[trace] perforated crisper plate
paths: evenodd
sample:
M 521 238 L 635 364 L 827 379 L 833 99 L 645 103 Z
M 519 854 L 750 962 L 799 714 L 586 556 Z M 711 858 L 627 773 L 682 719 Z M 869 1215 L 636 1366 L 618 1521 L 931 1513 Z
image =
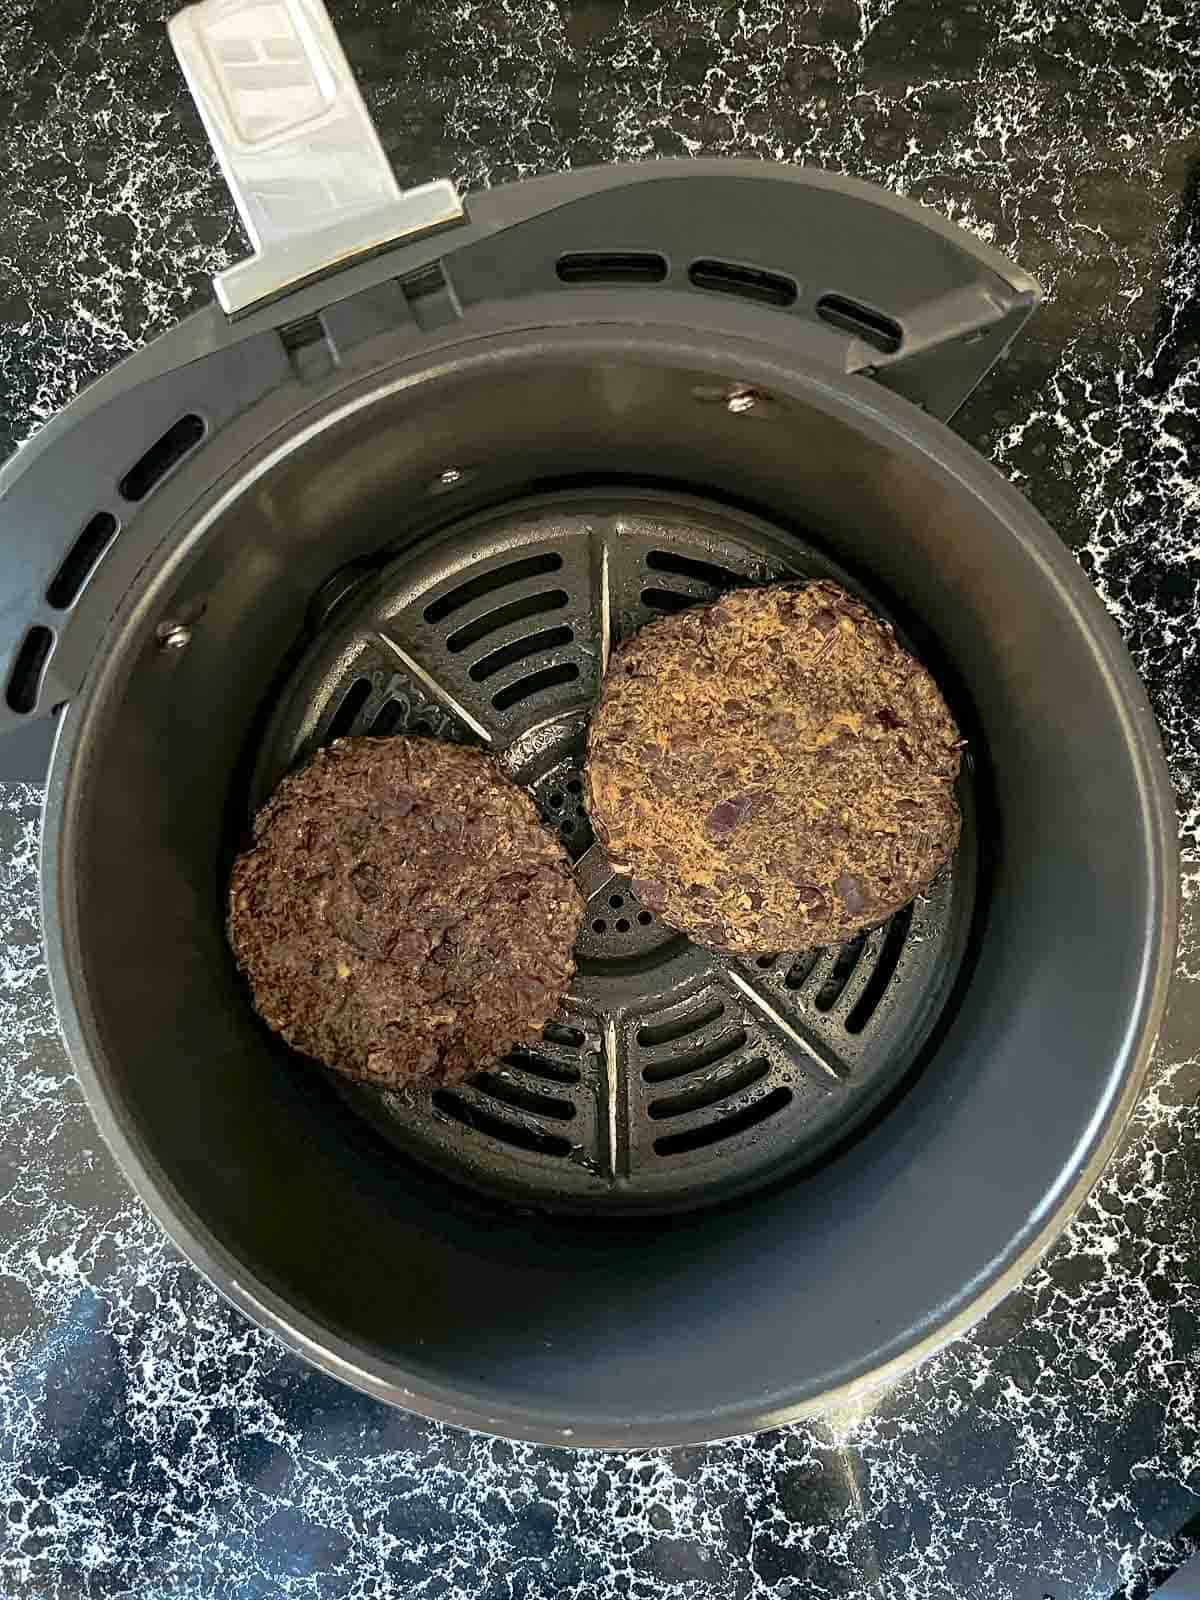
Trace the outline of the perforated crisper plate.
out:
M 249 799 L 255 808 L 294 763 L 337 736 L 405 732 L 486 745 L 529 792 L 572 856 L 589 904 L 577 947 L 578 974 L 560 1016 L 534 1048 L 516 1050 L 455 1090 L 394 1093 L 344 1085 L 354 1104 L 406 1152 L 475 1187 L 538 1207 L 649 1212 L 709 1204 L 810 1163 L 872 1110 L 912 1066 L 942 1011 L 960 962 L 974 893 L 975 839 L 969 782 L 959 786 L 966 826 L 955 862 L 912 907 L 838 949 L 737 960 L 717 957 L 660 923 L 595 847 L 582 799 L 581 766 L 587 720 L 612 644 L 658 614 L 712 599 L 722 588 L 790 576 L 829 576 L 879 605 L 855 580 L 807 545 L 748 516 L 679 497 L 615 492 L 538 499 L 469 519 L 389 564 L 341 601 L 288 685 L 269 726 Z

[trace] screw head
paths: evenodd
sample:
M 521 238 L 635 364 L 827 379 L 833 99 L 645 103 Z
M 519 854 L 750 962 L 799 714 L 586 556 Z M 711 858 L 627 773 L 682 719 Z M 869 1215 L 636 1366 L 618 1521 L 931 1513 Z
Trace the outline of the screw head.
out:
M 758 403 L 760 397 L 754 390 L 747 388 L 737 388 L 729 393 L 726 398 L 726 407 L 729 412 L 736 415 L 746 414 L 754 409 Z
M 192 632 L 191 627 L 181 623 L 170 623 L 159 626 L 159 640 L 162 648 L 175 651 L 185 649 L 191 640 Z
M 451 487 L 457 484 L 462 480 L 463 474 L 460 469 L 450 467 L 441 472 L 438 479 L 439 484 L 445 487 Z

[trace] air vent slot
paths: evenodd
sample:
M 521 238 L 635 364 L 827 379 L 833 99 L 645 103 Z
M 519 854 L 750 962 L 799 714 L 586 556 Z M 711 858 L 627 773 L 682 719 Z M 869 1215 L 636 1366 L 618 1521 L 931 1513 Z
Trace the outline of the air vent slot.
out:
M 664 257 L 654 252 L 571 252 L 560 257 L 555 265 L 558 279 L 567 284 L 650 284 L 663 282 L 668 274 L 668 264 Z
M 503 711 L 541 692 L 576 680 L 579 676 L 579 668 L 573 663 L 563 663 L 529 675 L 506 687 L 493 696 L 492 705 L 496 710 Z
M 792 963 L 784 977 L 785 986 L 792 990 L 799 990 L 810 977 L 822 954 L 820 948 L 801 953 Z
M 639 1046 L 650 1048 L 675 1041 L 712 1024 L 723 1016 L 725 1009 L 723 1002 L 713 1000 L 703 1009 L 659 1023 L 645 1025 L 638 1029 L 636 1037 Z
M 107 512 L 99 512 L 90 519 L 65 557 L 47 590 L 46 599 L 53 608 L 63 610 L 73 604 L 118 529 L 117 519 Z
M 713 259 L 701 259 L 692 263 L 687 273 L 693 286 L 704 290 L 732 295 L 755 302 L 785 308 L 795 304 L 799 288 L 793 278 L 752 266 Z
M 530 1075 L 558 1084 L 568 1085 L 577 1084 L 581 1079 L 581 1070 L 566 1063 L 560 1062 L 534 1052 L 514 1051 L 504 1058 L 507 1064 Z
M 827 293 L 816 302 L 817 316 L 829 325 L 852 334 L 883 354 L 893 354 L 900 350 L 903 340 L 903 333 L 899 324 L 885 314 L 841 295 Z
M 746 1033 L 739 1028 L 704 1047 L 673 1056 L 668 1060 L 653 1063 L 645 1067 L 642 1074 L 644 1081 L 652 1084 L 669 1081 L 713 1065 L 743 1048 L 747 1039 Z
M 350 734 L 371 692 L 372 685 L 369 679 L 360 677 L 353 682 L 345 693 L 327 727 L 326 738 L 329 743 Z
M 510 585 L 559 570 L 562 566 L 562 557 L 553 551 L 505 564 L 459 585 L 426 606 L 423 615 L 427 622 L 436 623 L 475 601 Z M 453 647 L 461 650 L 465 645 L 461 643 Z
M 446 645 L 451 652 L 460 653 L 493 633 L 512 625 L 566 606 L 569 598 L 566 592 L 559 588 L 527 596 L 504 605 L 463 626 L 447 638 Z
M 877 964 L 859 998 L 846 1018 L 846 1031 L 852 1034 L 860 1034 L 878 1007 L 888 986 L 894 976 L 909 933 L 914 908 L 909 905 L 896 914 L 889 922 Z
M 765 1057 L 758 1057 L 746 1062 L 718 1079 L 710 1080 L 677 1094 L 652 1101 L 648 1107 L 648 1115 L 654 1120 L 664 1120 L 705 1108 L 746 1090 L 766 1076 L 769 1070 L 769 1063 Z
M 512 1123 L 462 1099 L 448 1090 L 435 1091 L 432 1099 L 435 1107 L 462 1126 L 520 1149 L 536 1154 L 561 1157 L 570 1154 L 571 1144 L 566 1138 Z
M 205 424 L 199 415 L 189 413 L 180 418 L 143 454 L 120 482 L 119 491 L 125 500 L 136 503 L 145 498 L 158 483 L 200 443 L 205 433 Z
M 19 649 L 8 681 L 6 697 L 10 709 L 19 714 L 29 714 L 37 705 L 42 677 L 53 647 L 54 637 L 50 629 L 40 624 L 29 629 Z
M 493 1073 L 485 1072 L 475 1076 L 471 1082 L 481 1092 L 502 1103 L 532 1115 L 542 1116 L 558 1121 L 571 1121 L 576 1115 L 576 1107 L 569 1101 L 536 1092 Z
M 394 699 L 389 699 L 377 712 L 368 731 L 371 736 L 386 737 L 395 733 L 403 720 L 405 709 L 402 703 Z
M 646 557 L 646 565 L 650 569 L 697 581 L 718 588 L 726 588 L 732 585 L 744 585 L 748 581 L 744 575 L 719 565 L 679 555 L 672 551 L 654 550 Z
M 816 1009 L 820 1012 L 827 1012 L 832 1009 L 843 993 L 862 957 L 867 938 L 866 933 L 857 935 L 841 947 L 836 957 L 832 970 L 818 992 L 815 1002 Z
M 666 613 L 676 613 L 700 603 L 697 597 L 655 587 L 648 587 L 641 592 L 641 603 L 648 608 Z
M 702 1127 L 660 1137 L 654 1141 L 655 1152 L 661 1156 L 683 1154 L 724 1141 L 761 1124 L 784 1109 L 792 1100 L 792 1090 L 781 1086 L 737 1113 Z
M 585 1038 L 583 1031 L 574 1027 L 551 1021 L 543 1027 L 543 1037 L 546 1042 L 569 1048 L 578 1048 L 583 1045 Z
M 469 675 L 473 681 L 482 682 L 508 666 L 528 657 L 547 652 L 573 641 L 574 636 L 572 628 L 564 626 L 543 631 L 513 642 L 494 651 L 477 661 L 470 669 Z

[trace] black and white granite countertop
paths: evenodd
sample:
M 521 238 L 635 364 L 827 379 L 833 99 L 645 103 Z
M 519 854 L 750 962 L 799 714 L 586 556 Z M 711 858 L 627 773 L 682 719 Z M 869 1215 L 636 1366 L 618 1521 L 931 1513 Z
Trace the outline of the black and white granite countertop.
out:
M 708 1448 L 620 1456 L 507 1445 L 411 1419 L 311 1371 L 225 1306 L 164 1240 L 102 1148 L 58 1041 L 39 946 L 36 892 L 37 784 L 0 784 L 0 1597 L 74 1597 L 568 1600 L 814 1600 L 829 1595 L 1011 1600 L 1105 1596 L 1178 1562 L 1200 1503 L 1200 895 L 1191 897 L 1173 1005 L 1147 1092 L 1120 1157 L 1064 1241 L 984 1324 L 879 1400 L 872 1410 Z M 1043 509 L 1102 590 L 1148 683 L 1168 741 L 1195 887 L 1200 884 L 1200 15 L 1196 0 L 990 0 L 944 5 L 908 0 L 331 0 L 331 8 L 398 171 L 410 182 L 448 173 L 472 186 L 571 164 L 667 154 L 732 154 L 804 160 L 882 182 L 963 223 L 1040 277 L 1050 296 L 1028 333 L 955 421 Z M 6 0 L 0 31 L 0 448 L 10 449 L 92 378 L 203 299 L 211 273 L 244 250 L 163 33 L 165 0 Z

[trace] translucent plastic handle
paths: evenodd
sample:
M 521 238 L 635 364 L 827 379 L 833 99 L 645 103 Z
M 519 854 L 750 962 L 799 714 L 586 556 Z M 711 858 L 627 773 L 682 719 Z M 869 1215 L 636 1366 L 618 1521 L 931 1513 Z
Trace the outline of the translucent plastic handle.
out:
M 255 253 L 214 279 L 217 298 L 230 316 L 274 297 L 331 268 L 396 241 L 465 219 L 464 207 L 452 181 L 439 180 L 405 192 L 398 186 L 322 0 L 198 0 L 168 22 L 171 41 Z

